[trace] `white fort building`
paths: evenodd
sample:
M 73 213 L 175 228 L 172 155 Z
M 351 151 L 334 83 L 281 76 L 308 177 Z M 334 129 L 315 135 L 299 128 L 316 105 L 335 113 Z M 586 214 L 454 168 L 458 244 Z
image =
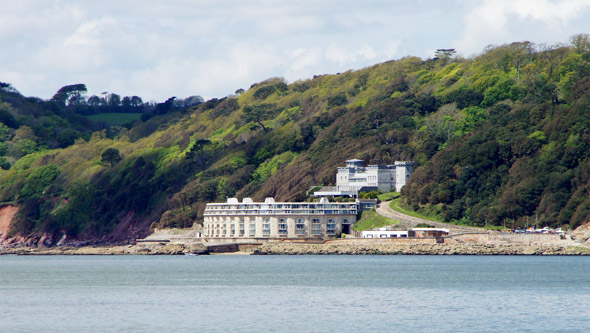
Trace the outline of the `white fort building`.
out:
M 334 237 L 343 233 L 350 233 L 351 226 L 356 222 L 357 206 L 355 202 L 340 203 L 330 202 L 324 197 L 319 202 L 275 202 L 273 198 L 266 198 L 264 202 L 254 202 L 249 198 L 245 198 L 240 203 L 237 198 L 228 198 L 226 203 L 208 203 L 204 212 L 203 235 L 210 238 L 229 238 L 233 239 L 250 238 L 262 239 L 325 238 Z
M 363 160 L 353 159 L 346 161 L 346 166 L 338 168 L 336 179 L 336 186 L 323 187 L 313 195 L 317 196 L 349 196 L 353 197 L 357 196 L 360 191 L 367 191 L 377 190 L 383 192 L 392 192 L 390 191 L 400 192 L 413 171 L 414 161 L 395 161 L 394 165 L 374 165 L 364 166 Z

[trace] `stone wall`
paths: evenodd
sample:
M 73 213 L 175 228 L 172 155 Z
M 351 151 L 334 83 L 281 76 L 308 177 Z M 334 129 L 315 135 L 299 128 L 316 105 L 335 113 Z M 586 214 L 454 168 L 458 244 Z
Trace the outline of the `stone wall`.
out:
M 368 244 L 366 243 L 375 244 L 436 244 L 436 238 L 347 238 L 345 239 L 340 239 L 328 240 L 323 243 L 326 244 Z
M 490 235 L 489 241 L 496 241 L 510 243 L 533 243 L 558 241 L 562 240 L 559 234 L 538 234 L 534 233 L 532 234 L 498 234 Z
M 363 243 L 358 242 L 322 244 L 266 243 L 261 246 L 254 254 L 291 255 L 317 255 L 336 254 L 347 255 L 386 254 L 409 255 L 589 255 L 590 251 L 588 247 L 562 245 L 552 245 L 500 244 L 480 244 L 474 243 L 456 244 L 440 244 L 385 242 L 377 242 L 372 241 Z

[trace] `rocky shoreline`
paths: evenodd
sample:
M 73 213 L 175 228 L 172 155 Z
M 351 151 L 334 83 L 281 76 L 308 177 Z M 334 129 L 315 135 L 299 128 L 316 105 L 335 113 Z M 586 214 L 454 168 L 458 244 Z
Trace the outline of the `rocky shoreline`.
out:
M 176 244 L 156 243 L 154 244 L 142 244 L 130 245 L 108 246 L 82 246 L 78 247 L 74 246 L 38 247 L 20 247 L 0 248 L 0 255 L 92 255 L 174 255 L 197 254 L 209 254 L 207 247 L 200 243 L 182 244 Z
M 200 255 L 226 253 L 264 255 L 590 255 L 590 247 L 566 245 L 518 244 L 431 244 L 422 243 L 412 244 L 388 243 L 340 243 L 318 244 L 290 243 L 283 242 L 262 244 L 258 247 L 240 251 L 231 248 L 223 251 L 214 250 L 211 246 L 200 243 L 183 244 L 179 243 L 140 243 L 133 245 L 105 246 L 90 246 L 76 247 L 70 246 L 48 247 L 22 247 L 0 248 L 0 256 L 9 254 L 16 255 L 184 255 L 193 254 Z

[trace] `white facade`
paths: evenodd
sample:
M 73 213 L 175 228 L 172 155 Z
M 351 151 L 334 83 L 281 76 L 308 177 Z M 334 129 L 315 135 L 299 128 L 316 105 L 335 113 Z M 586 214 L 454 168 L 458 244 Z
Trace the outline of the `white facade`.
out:
M 350 227 L 356 222 L 357 206 L 355 202 L 341 203 L 332 203 L 323 198 L 319 203 L 311 202 L 275 202 L 273 198 L 268 198 L 263 202 L 257 203 L 246 197 L 241 203 L 235 198 L 229 198 L 226 203 L 208 203 L 204 212 L 204 237 L 215 238 L 327 238 L 336 236 L 344 232 L 349 232 Z
M 436 237 L 447 236 L 449 233 L 449 229 L 443 228 L 412 228 L 408 230 L 404 231 L 400 230 L 387 230 L 387 228 L 379 228 L 379 230 L 370 230 L 362 231 L 362 238 L 405 238 Z
M 414 162 L 410 161 L 396 161 L 394 165 L 373 165 L 365 166 L 362 160 L 355 159 L 351 160 L 346 160 L 346 167 L 339 167 L 336 177 L 336 187 L 326 187 L 313 194 L 317 196 L 341 195 L 356 196 L 363 188 L 368 189 L 375 189 L 384 192 L 392 192 L 390 191 L 400 192 L 402 188 L 406 183 L 413 171 Z
M 395 192 L 400 192 L 402 188 L 410 177 L 413 172 L 414 162 L 412 161 L 397 161 L 394 163 L 395 171 L 395 181 L 394 185 L 395 189 Z
M 394 231 L 388 230 L 370 230 L 366 231 L 362 231 L 362 238 L 407 238 L 408 236 L 408 231 L 402 231 L 398 230 Z

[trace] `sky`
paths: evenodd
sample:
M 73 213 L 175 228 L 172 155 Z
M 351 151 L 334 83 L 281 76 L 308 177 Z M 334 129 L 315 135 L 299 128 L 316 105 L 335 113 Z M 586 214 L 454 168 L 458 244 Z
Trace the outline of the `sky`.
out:
M 455 48 L 460 56 L 469 57 L 481 53 L 486 46 L 522 41 L 544 44 L 566 43 L 573 34 L 590 33 L 590 0 L 452 0 L 444 1 L 422 0 L 274 0 L 103 0 L 99 1 L 67 0 L 3 0 L 0 13 L 0 81 L 10 83 L 24 95 L 49 99 L 61 86 L 78 83 L 86 84 L 89 96 L 106 92 L 127 96 L 137 95 L 148 101 L 163 101 L 173 96 L 182 98 L 198 94 L 206 99 L 228 96 L 240 88 L 247 89 L 254 83 L 273 77 L 284 77 L 289 83 L 323 74 L 332 74 L 366 67 L 389 60 L 410 56 L 430 58 L 438 48 Z

